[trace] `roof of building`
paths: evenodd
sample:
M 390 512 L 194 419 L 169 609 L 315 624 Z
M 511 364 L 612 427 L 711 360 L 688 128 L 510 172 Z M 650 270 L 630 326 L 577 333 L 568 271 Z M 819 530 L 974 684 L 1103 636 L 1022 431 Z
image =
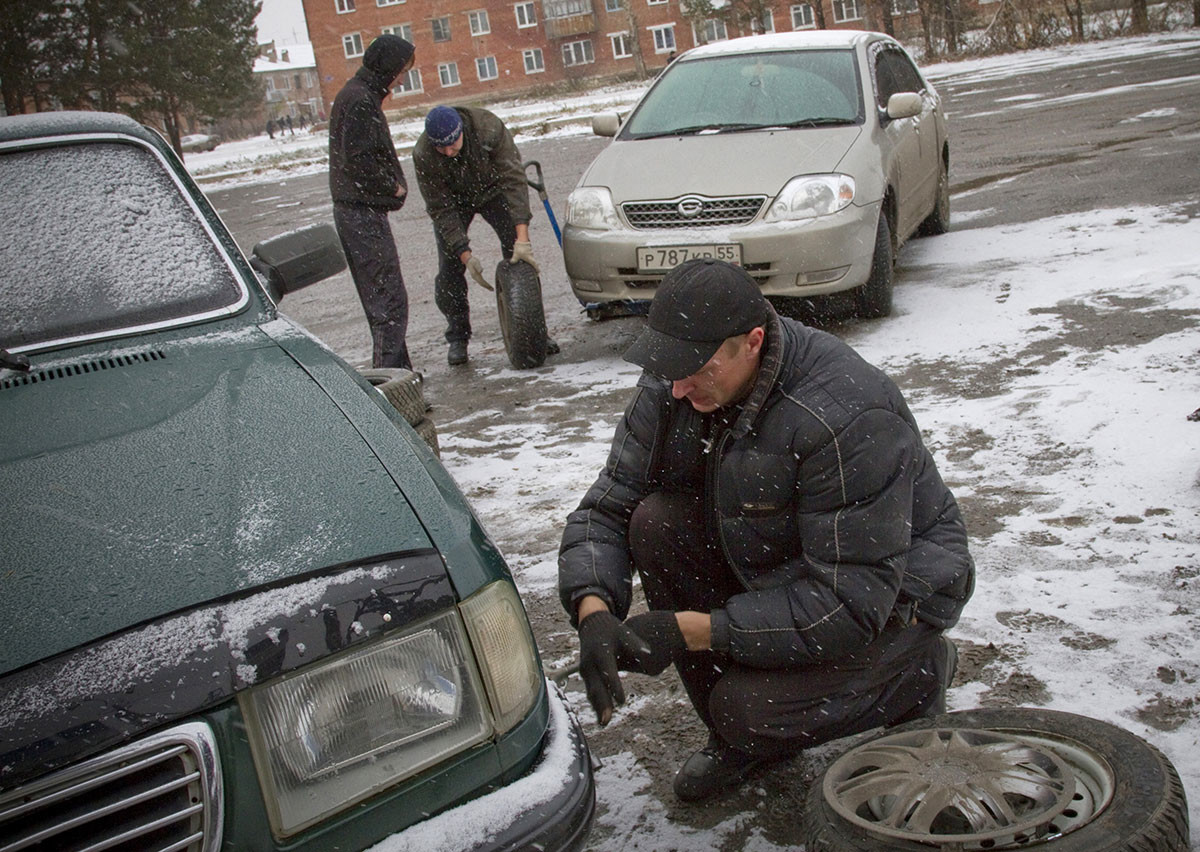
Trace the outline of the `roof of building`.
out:
M 310 42 L 302 44 L 275 45 L 276 61 L 272 61 L 269 57 L 261 56 L 256 59 L 253 68 L 254 73 L 265 73 L 277 71 L 285 71 L 315 68 L 314 50 Z

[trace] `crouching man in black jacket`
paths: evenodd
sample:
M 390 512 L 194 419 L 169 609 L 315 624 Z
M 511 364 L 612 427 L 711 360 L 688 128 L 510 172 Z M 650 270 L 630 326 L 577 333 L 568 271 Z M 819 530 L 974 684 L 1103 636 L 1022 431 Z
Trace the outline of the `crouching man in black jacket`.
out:
M 650 308 L 647 328 L 624 357 L 645 369 L 616 432 L 607 464 L 567 522 L 559 555 L 559 596 L 580 636 L 581 674 L 601 726 L 625 697 L 618 670 L 657 674 L 673 663 L 710 737 L 707 745 L 685 761 L 673 784 L 678 798 L 696 801 L 736 783 L 757 765 L 836 738 L 942 711 L 957 658 L 943 631 L 955 623 L 974 586 L 974 568 L 959 507 L 941 477 L 897 385 L 834 336 L 777 316 L 747 272 L 721 261 L 701 260 L 684 263 L 667 274 Z M 650 612 L 628 618 L 636 568 Z

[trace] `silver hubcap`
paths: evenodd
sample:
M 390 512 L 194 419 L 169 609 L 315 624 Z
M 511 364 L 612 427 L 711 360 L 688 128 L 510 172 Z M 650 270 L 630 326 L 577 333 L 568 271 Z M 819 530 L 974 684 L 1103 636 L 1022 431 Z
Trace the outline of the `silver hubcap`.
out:
M 998 850 L 1027 847 L 1068 833 L 1090 822 L 1111 801 L 1114 785 L 1112 768 L 1092 751 L 1073 741 L 1029 733 L 966 729 L 932 729 L 897 733 L 874 740 L 844 754 L 826 771 L 823 791 L 826 801 L 843 819 L 875 835 L 959 850 Z

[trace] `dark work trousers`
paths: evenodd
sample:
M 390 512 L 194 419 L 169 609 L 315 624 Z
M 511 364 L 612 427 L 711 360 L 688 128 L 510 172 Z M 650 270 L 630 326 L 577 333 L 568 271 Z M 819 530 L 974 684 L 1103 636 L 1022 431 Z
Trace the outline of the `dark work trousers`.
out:
M 388 218 L 388 210 L 366 205 L 336 202 L 334 206 L 334 221 L 349 268 L 367 318 L 373 341 L 372 367 L 396 367 L 412 369 L 406 338 L 408 319 L 408 299 L 396 246 Z
M 435 281 L 435 303 L 448 322 L 445 337 L 448 342 L 468 340 L 471 336 L 468 294 L 465 267 L 458 254 L 452 253 L 435 227 L 435 232 L 439 261 L 439 269 Z M 498 195 L 475 209 L 461 209 L 457 211 L 464 232 L 466 232 L 475 215 L 480 215 L 495 231 L 500 240 L 502 256 L 506 259 L 511 258 L 516 236 L 515 224 L 503 196 Z M 485 278 L 492 274 L 491 270 L 485 270 Z
M 940 706 L 941 631 L 921 622 L 907 627 L 894 620 L 875 642 L 848 658 L 805 667 L 758 669 L 739 665 L 727 655 L 714 652 L 691 652 L 676 666 L 693 706 L 706 726 L 728 745 L 762 757 L 785 756 L 826 741 L 930 714 Z M 650 609 L 709 612 L 723 607 L 730 596 L 746 591 L 729 568 L 712 533 L 706 527 L 700 499 L 694 495 L 655 493 L 643 501 L 633 513 L 629 534 L 634 565 L 641 576 L 643 591 Z

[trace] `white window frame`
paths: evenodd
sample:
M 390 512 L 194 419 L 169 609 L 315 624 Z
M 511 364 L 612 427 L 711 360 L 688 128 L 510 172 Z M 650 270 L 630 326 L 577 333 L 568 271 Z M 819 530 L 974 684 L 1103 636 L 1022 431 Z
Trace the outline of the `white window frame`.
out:
M 482 57 L 477 57 L 475 60 L 478 80 L 485 81 L 493 80 L 498 78 L 498 66 L 494 55 Z
M 580 65 L 592 64 L 595 60 L 593 47 L 590 38 L 562 44 L 562 54 L 564 67 L 572 67 Z
M 835 23 L 840 23 L 861 20 L 862 16 L 858 6 L 857 0 L 832 0 L 832 6 Z
M 707 18 L 702 23 L 702 29 L 698 31 L 693 24 L 693 39 L 696 44 L 711 43 L 728 40 L 728 29 L 724 20 L 719 18 Z M 703 41 L 700 40 L 703 35 Z
M 412 27 L 411 23 L 398 24 L 400 25 L 386 26 L 381 28 L 381 34 L 390 34 L 397 35 L 413 44 L 412 31 Z
M 523 50 L 523 61 L 526 75 L 545 72 L 545 66 L 543 52 L 541 48 L 532 48 Z
M 381 8 L 401 4 L 406 2 L 406 0 L 376 0 L 376 6 Z
M 894 16 L 902 16 L 917 13 L 919 9 L 917 0 L 892 0 L 891 5 L 891 11 Z
M 760 29 L 759 32 L 763 34 L 768 34 L 776 32 L 774 17 L 774 12 L 771 8 L 763 11 L 763 17 L 759 22 Z
M 467 12 L 470 34 L 474 37 L 490 34 L 490 21 L 486 9 L 480 9 Z
M 613 54 L 613 59 L 621 59 L 630 58 L 633 56 L 630 44 L 631 39 L 627 31 L 608 33 Z
M 442 87 L 445 88 L 461 85 L 461 80 L 459 76 L 456 62 L 438 63 L 438 69 L 439 81 Z
M 518 29 L 530 28 L 537 25 L 536 7 L 535 3 L 531 1 L 518 3 L 513 6 Z
M 335 0 L 335 9 L 338 14 L 346 14 L 356 12 L 356 0 Z
M 647 29 L 651 34 L 654 42 L 656 54 L 668 54 L 676 49 L 676 41 L 674 33 L 675 23 L 666 24 L 647 27 Z
M 342 35 L 342 42 L 344 53 L 346 58 L 355 58 L 363 55 L 364 51 L 362 40 L 362 36 L 360 32 L 355 32 Z
M 793 30 L 810 29 L 815 28 L 815 15 L 813 6 L 809 3 L 794 4 L 790 8 L 790 17 Z M 801 23 L 796 23 L 799 16 Z
M 451 25 L 450 16 L 446 15 L 431 19 L 431 34 L 432 38 L 435 43 L 443 43 L 451 40 Z M 437 30 L 439 24 L 443 24 L 445 34 L 444 38 L 437 38 Z
M 616 13 L 622 11 L 624 7 L 622 0 L 605 0 L 605 11 L 609 13 Z
M 669 0 L 647 0 L 647 6 L 660 5 L 665 5 Z
M 419 69 L 414 67 L 397 79 L 398 85 L 393 85 L 392 90 L 392 97 L 402 97 L 423 92 L 423 81 Z

